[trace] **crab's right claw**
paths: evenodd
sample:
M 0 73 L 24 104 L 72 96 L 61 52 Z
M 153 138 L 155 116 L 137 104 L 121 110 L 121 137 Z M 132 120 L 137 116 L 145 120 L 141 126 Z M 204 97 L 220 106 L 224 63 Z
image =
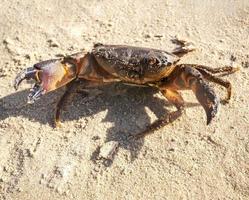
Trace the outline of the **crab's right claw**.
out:
M 207 121 L 207 125 L 209 125 L 212 120 L 216 115 L 217 114 L 220 102 L 219 98 L 216 95 L 211 87 L 206 83 L 201 81 L 201 84 L 198 84 L 197 82 L 196 86 L 192 87 L 195 89 L 193 89 L 198 100 L 204 109 L 206 113 Z
M 204 109 L 206 113 L 207 121 L 207 125 L 209 124 L 216 115 L 219 107 L 220 101 L 218 97 L 215 93 L 214 91 L 205 80 L 200 72 L 196 69 L 187 64 L 180 64 L 182 65 L 178 65 L 179 69 L 176 80 L 174 81 L 173 79 L 173 89 L 191 89 L 195 95 L 198 101 L 202 106 Z M 160 86 L 163 90 L 164 85 Z M 167 86 L 166 84 L 166 88 L 167 90 Z

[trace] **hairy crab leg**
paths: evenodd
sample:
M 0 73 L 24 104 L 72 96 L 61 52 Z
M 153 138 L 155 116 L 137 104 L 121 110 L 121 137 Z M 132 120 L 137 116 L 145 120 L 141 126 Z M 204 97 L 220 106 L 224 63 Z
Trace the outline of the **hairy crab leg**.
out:
M 213 74 L 219 74 L 221 73 L 227 75 L 232 74 L 239 70 L 239 67 L 226 66 L 222 67 L 214 68 L 207 66 L 201 65 L 191 64 L 187 64 L 190 66 L 195 68 L 199 70 L 205 70 Z

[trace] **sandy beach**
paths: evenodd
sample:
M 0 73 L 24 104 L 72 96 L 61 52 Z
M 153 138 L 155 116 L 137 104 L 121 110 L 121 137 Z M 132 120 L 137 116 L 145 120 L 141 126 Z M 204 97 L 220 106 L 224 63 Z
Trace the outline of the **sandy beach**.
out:
M 46 0 L 1 0 L 0 5 L 0 190 L 0 200 L 66 200 L 70 199 L 83 200 L 115 200 L 138 200 L 142 199 L 151 200 L 190 200 L 219 199 L 244 200 L 249 199 L 249 36 L 249 0 L 229 0 L 220 1 L 182 0 L 126 0 L 122 1 L 102 0 L 76 0 L 72 1 Z M 27 104 L 27 97 L 31 84 L 24 82 L 16 92 L 13 87 L 13 81 L 17 73 L 31 65 L 40 61 L 78 52 L 84 49 L 90 51 L 94 43 L 113 44 L 122 44 L 160 49 L 170 51 L 176 46 L 170 40 L 176 36 L 187 39 L 195 44 L 197 50 L 184 56 L 180 62 L 207 65 L 211 67 L 219 67 L 230 65 L 233 59 L 241 71 L 223 78 L 232 82 L 233 90 L 231 101 L 227 104 L 220 106 L 219 113 L 207 127 L 205 113 L 191 91 L 183 91 L 182 94 L 186 102 L 186 112 L 175 122 L 142 139 L 131 141 L 127 139 L 128 134 L 140 132 L 152 122 L 174 109 L 161 94 L 150 88 L 140 88 L 119 84 L 91 90 L 88 97 L 83 98 L 83 94 L 77 94 L 62 116 L 62 128 L 53 128 L 52 121 L 56 103 L 63 92 L 63 88 L 44 96 L 33 104 Z M 114 141 L 119 144 L 111 160 L 107 161 L 99 158 L 100 147 L 110 141 Z M 210 83 L 221 100 L 226 94 L 225 89 Z

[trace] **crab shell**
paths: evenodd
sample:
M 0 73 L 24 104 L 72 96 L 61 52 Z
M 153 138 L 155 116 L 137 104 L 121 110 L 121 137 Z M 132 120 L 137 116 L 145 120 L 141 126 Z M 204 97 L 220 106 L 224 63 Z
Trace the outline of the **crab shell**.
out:
M 116 77 L 118 77 L 121 81 L 131 83 L 144 84 L 148 82 L 158 81 L 164 77 L 167 77 L 174 69 L 176 64 L 180 59 L 179 57 L 173 54 L 164 51 L 153 49 L 127 46 L 105 45 L 99 44 L 93 49 L 92 53 L 100 66 L 110 74 Z

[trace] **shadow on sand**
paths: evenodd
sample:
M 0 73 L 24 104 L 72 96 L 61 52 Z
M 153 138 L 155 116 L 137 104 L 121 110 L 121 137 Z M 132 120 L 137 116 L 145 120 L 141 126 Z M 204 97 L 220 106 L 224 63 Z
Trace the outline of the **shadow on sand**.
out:
M 113 127 L 109 128 L 107 131 L 106 141 L 114 140 L 119 142 L 121 148 L 128 149 L 131 153 L 131 160 L 134 160 L 137 156 L 144 142 L 144 138 L 137 140 L 129 140 L 128 138 L 131 134 L 135 134 L 144 130 L 151 121 L 146 111 L 146 107 L 152 111 L 158 119 L 168 114 L 167 107 L 171 106 L 165 99 L 155 95 L 158 91 L 151 88 L 144 88 L 128 86 L 120 84 L 113 85 L 99 88 L 104 92 L 94 98 L 85 97 L 83 101 L 83 95 L 79 94 L 76 94 L 71 106 L 69 106 L 67 112 L 63 112 L 63 121 L 72 120 L 76 120 L 85 117 L 91 116 L 107 109 L 107 114 L 102 121 L 105 122 L 109 122 L 113 123 Z M 52 127 L 53 112 L 57 101 L 64 89 L 61 89 L 45 96 L 33 104 L 27 104 L 26 101 L 29 90 L 18 91 L 0 99 L 0 120 L 4 120 L 10 116 L 19 116 L 45 124 L 49 123 Z M 191 103 L 187 103 L 186 106 L 189 107 L 197 106 L 199 104 Z M 94 161 L 96 152 L 91 156 Z M 126 91 L 121 93 L 118 91 Z

